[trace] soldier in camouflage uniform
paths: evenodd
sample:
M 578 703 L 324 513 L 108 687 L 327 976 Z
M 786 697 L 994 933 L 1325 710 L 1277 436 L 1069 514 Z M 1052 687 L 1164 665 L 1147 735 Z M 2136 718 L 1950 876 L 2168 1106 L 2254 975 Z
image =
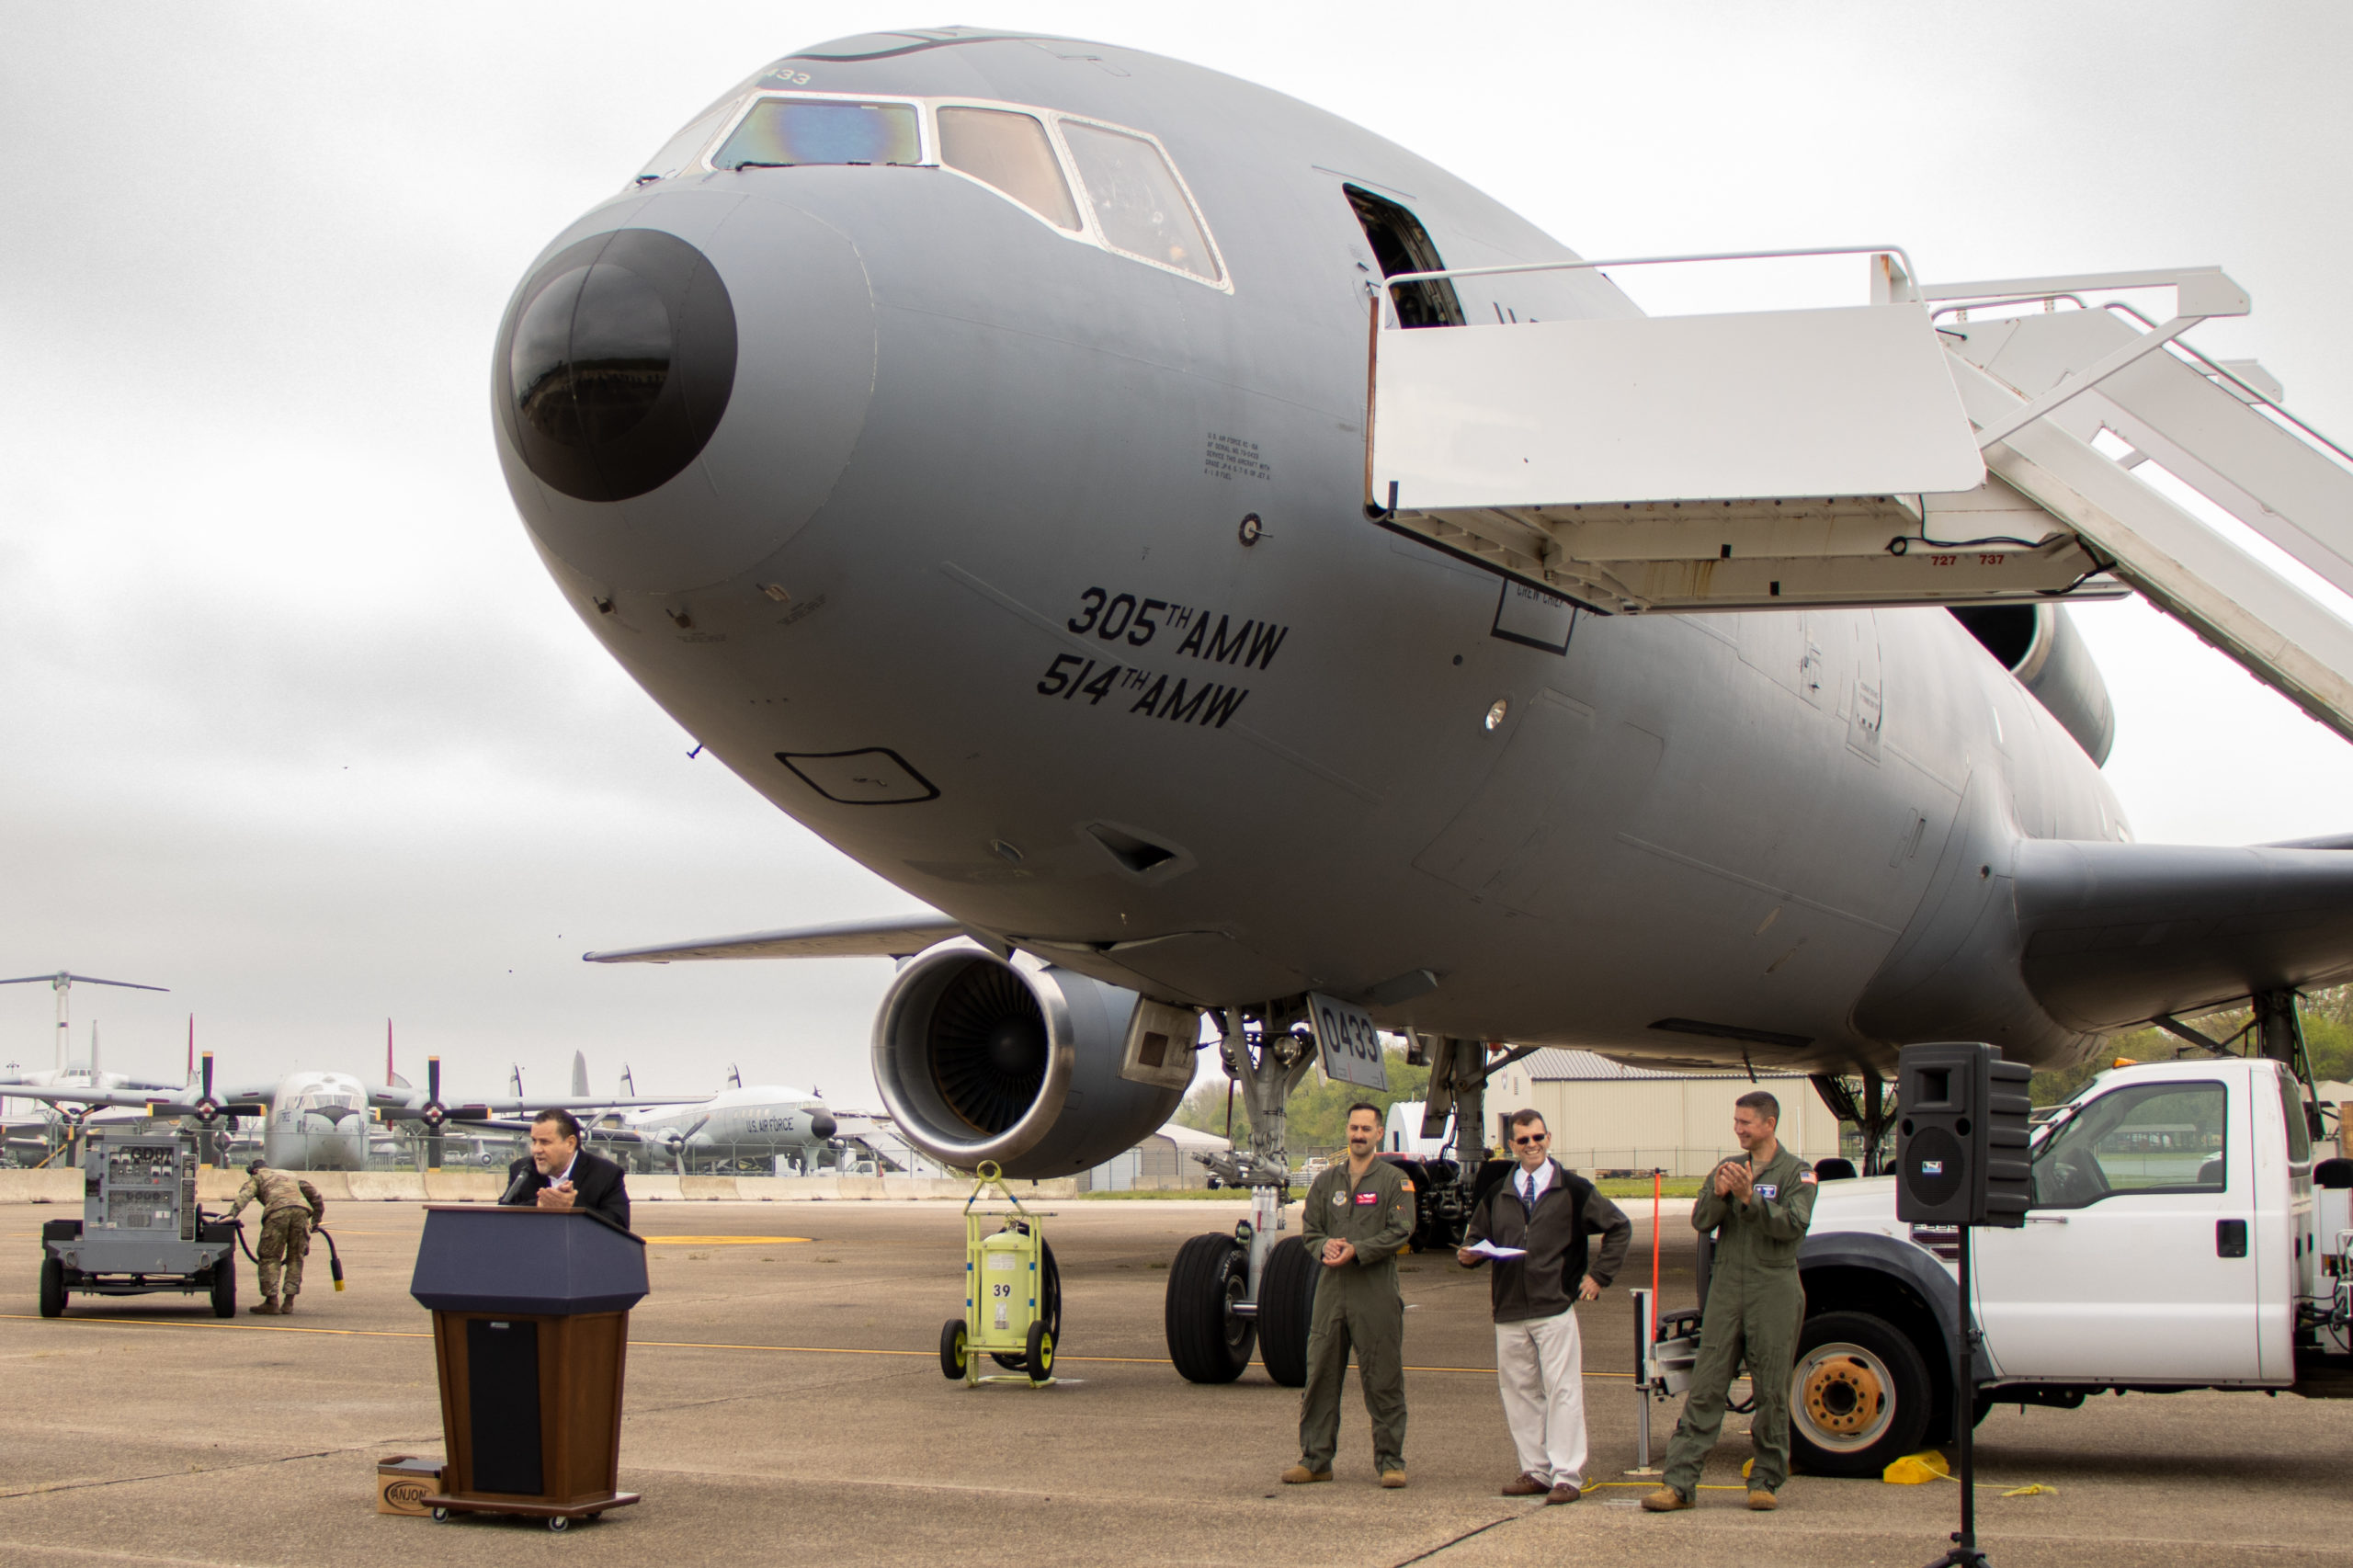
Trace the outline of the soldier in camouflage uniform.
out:
M 324 1219 L 324 1199 L 310 1183 L 256 1161 L 247 1166 L 248 1179 L 235 1195 L 228 1215 L 233 1221 L 248 1203 L 259 1202 L 263 1211 L 260 1239 L 255 1252 L 262 1300 L 248 1310 L 258 1315 L 290 1315 L 300 1290 L 311 1230 Z

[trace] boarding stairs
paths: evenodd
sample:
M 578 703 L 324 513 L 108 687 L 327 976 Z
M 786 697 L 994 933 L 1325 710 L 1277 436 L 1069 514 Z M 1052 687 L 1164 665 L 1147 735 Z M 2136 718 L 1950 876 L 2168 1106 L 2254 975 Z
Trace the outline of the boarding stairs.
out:
M 2180 339 L 2201 321 L 2248 313 L 2246 292 L 2215 267 L 1924 285 L 1898 246 L 1467 268 L 1392 276 L 1386 289 L 1535 272 L 1851 254 L 1871 257 L 1870 301 L 1847 308 L 1401 329 L 1392 309 L 1371 312 L 1365 504 L 1374 521 L 1598 613 L 1627 614 L 1840 606 L 1966 606 L 2138 592 L 2338 733 L 2353 740 L 2353 626 L 2166 494 L 2168 474 L 2347 594 L 2353 594 L 2353 457 L 2284 410 L 2277 383 L 2253 363 L 2208 359 Z M 2176 313 L 2158 324 L 2106 295 L 2171 289 Z

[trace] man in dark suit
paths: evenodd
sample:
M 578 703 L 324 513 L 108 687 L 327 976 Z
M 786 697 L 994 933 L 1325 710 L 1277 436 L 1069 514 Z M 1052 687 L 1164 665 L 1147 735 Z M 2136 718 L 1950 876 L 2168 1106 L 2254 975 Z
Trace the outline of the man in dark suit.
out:
M 509 1165 L 510 1186 L 500 1200 L 503 1205 L 562 1209 L 579 1208 L 594 1211 L 625 1231 L 630 1225 L 631 1207 L 620 1165 L 581 1147 L 581 1127 L 570 1111 L 553 1108 L 539 1112 L 530 1129 L 530 1154 Z

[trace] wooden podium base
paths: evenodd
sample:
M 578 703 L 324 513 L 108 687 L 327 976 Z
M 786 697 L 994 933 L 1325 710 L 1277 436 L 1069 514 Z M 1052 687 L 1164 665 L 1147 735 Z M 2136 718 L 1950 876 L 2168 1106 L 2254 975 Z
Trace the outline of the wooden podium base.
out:
M 638 1504 L 642 1495 L 634 1493 L 615 1493 L 607 1496 L 558 1505 L 475 1494 L 431 1494 L 419 1500 L 439 1520 L 457 1513 L 500 1514 L 546 1519 L 550 1530 L 563 1530 L 574 1518 L 596 1519 L 606 1509 Z

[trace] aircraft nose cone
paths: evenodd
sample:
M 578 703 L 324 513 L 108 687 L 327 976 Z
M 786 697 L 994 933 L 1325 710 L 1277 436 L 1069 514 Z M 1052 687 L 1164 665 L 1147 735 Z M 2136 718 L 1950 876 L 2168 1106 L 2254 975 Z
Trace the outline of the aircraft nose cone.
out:
M 689 189 L 659 193 L 601 210 L 553 244 L 517 290 L 501 325 L 493 359 L 494 413 L 502 462 L 520 514 L 544 549 L 604 592 L 673 594 L 728 579 L 769 556 L 801 528 L 835 487 L 862 429 L 876 372 L 872 295 L 856 249 L 840 231 L 794 207 L 733 193 Z
M 502 340 L 497 369 L 510 437 L 533 475 L 567 497 L 613 503 L 647 493 L 676 475 L 701 453 L 725 412 L 733 387 L 738 343 L 733 301 L 708 257 L 686 241 L 657 229 L 622 229 L 574 243 L 541 265 L 526 285 Z
M 813 1114 L 811 1122 L 811 1131 L 813 1137 L 819 1140 L 828 1140 L 834 1137 L 837 1131 L 837 1124 L 835 1118 L 824 1111 Z

